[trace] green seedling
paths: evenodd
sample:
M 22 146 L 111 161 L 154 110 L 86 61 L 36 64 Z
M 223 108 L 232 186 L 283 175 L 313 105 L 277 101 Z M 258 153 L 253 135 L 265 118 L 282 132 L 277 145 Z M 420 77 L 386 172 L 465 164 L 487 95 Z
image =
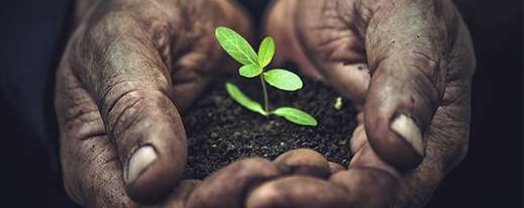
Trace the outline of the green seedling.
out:
M 290 107 L 280 107 L 274 110 L 269 110 L 269 101 L 266 83 L 278 89 L 286 91 L 297 91 L 303 87 L 303 83 L 299 76 L 294 73 L 284 69 L 275 69 L 265 70 L 272 60 L 275 52 L 275 46 L 273 38 L 267 36 L 261 43 L 257 54 L 248 42 L 240 35 L 233 30 L 225 27 L 218 27 L 215 32 L 216 37 L 222 48 L 235 60 L 243 65 L 238 69 L 240 75 L 247 78 L 254 78 L 258 76 L 262 87 L 263 99 L 264 106 L 246 96 L 238 87 L 231 83 L 226 83 L 226 90 L 233 99 L 241 105 L 250 110 L 265 116 L 274 115 L 280 116 L 292 122 L 300 125 L 313 126 L 317 125 L 317 120 L 304 111 Z

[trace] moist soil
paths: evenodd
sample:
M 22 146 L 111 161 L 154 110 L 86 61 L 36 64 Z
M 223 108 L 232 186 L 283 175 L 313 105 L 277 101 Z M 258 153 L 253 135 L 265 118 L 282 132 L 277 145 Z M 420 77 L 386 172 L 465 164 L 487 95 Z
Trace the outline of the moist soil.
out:
M 322 154 L 330 161 L 338 163 L 346 167 L 350 159 L 349 144 L 349 139 L 357 124 L 356 117 L 357 112 L 352 102 L 344 98 L 342 107 L 338 110 L 334 108 L 334 103 L 339 94 L 334 90 L 323 83 L 302 77 L 305 86 L 300 90 L 295 92 L 284 92 L 268 85 L 271 110 L 283 106 L 291 106 L 304 110 L 317 119 L 318 123 L 317 127 L 299 126 L 277 116 L 266 117 L 244 108 L 230 98 L 225 89 L 225 81 L 216 82 L 193 106 L 185 111 L 182 115 L 187 135 L 189 152 L 188 163 L 183 178 L 202 179 L 214 172 L 239 159 L 257 156 L 273 160 L 279 155 L 290 150 L 300 148 L 308 148 L 316 150 Z M 262 93 L 259 78 L 248 79 L 237 76 L 227 81 L 234 83 L 249 97 L 257 101 L 262 101 Z

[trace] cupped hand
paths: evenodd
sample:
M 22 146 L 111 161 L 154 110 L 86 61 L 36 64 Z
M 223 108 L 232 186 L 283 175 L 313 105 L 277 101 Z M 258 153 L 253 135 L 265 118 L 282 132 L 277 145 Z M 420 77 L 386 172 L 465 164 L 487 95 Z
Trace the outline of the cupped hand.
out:
M 354 156 L 347 171 L 337 172 L 326 180 L 309 180 L 308 185 L 290 183 L 298 179 L 288 179 L 284 185 L 273 187 L 316 187 L 317 191 L 303 195 L 303 207 L 314 207 L 310 201 L 316 200 L 323 195 L 334 203 L 343 200 L 354 207 L 382 207 L 388 205 L 396 207 L 421 207 L 428 201 L 440 182 L 465 156 L 468 148 L 471 84 L 475 66 L 474 50 L 468 30 L 452 2 L 447 0 L 417 1 L 413 0 L 388 1 L 384 0 L 275 0 L 267 16 L 265 27 L 266 33 L 274 37 L 276 44 L 276 63 L 288 60 L 296 62 L 306 75 L 326 81 L 341 93 L 363 107 L 363 113 L 359 117 L 361 125 L 356 129 L 352 137 L 350 147 Z M 274 201 L 281 199 L 277 194 L 264 194 L 273 197 Z M 345 195 L 345 199 L 339 199 L 340 195 Z
M 113 0 L 98 1 L 78 1 L 75 19 L 76 28 L 69 41 L 56 75 L 55 105 L 60 131 L 60 153 L 65 187 L 68 194 L 79 205 L 89 207 L 137 207 L 139 202 L 171 201 L 182 202 L 177 198 L 188 194 L 196 182 L 178 180 L 186 165 L 187 153 L 186 137 L 179 111 L 188 106 L 222 69 L 228 69 L 226 54 L 221 50 L 214 38 L 214 29 L 221 25 L 234 28 L 245 35 L 249 33 L 248 19 L 238 6 L 230 1 L 208 0 L 179 1 L 173 0 L 131 0 L 127 1 Z M 213 189 L 200 185 L 195 189 Z

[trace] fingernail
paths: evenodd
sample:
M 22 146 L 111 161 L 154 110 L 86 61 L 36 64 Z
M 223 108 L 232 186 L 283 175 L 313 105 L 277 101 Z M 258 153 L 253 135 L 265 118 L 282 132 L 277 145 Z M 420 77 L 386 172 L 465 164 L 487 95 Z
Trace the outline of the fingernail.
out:
M 403 114 L 396 117 L 391 124 L 391 129 L 396 133 L 402 137 L 405 141 L 409 143 L 419 155 L 423 157 L 425 154 L 425 150 L 420 129 L 414 121 L 413 119 Z
M 127 171 L 126 183 L 128 184 L 134 182 L 147 168 L 153 162 L 158 158 L 158 156 L 153 146 L 149 145 L 146 145 L 141 147 L 133 153 L 129 160 Z

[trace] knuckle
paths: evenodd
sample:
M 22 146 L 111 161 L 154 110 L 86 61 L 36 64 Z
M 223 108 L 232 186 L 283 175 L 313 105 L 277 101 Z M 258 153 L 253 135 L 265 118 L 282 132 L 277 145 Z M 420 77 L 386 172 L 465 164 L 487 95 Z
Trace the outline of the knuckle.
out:
M 413 73 L 418 75 L 420 84 L 429 88 L 426 90 L 432 90 L 426 94 L 430 95 L 437 95 L 440 97 L 442 97 L 444 90 L 444 80 L 445 73 L 443 69 L 442 63 L 443 61 L 430 54 L 426 52 L 420 51 L 412 51 L 410 56 L 413 57 L 411 63 L 412 68 L 413 66 Z
M 334 174 L 345 170 L 346 169 L 342 166 L 336 163 L 330 162 L 329 163 L 329 167 L 331 174 Z
M 241 160 L 227 167 L 223 171 L 227 171 L 239 180 L 240 180 L 239 184 L 245 185 L 247 189 L 251 186 L 255 185 L 266 180 L 276 177 L 280 174 L 279 170 L 269 161 L 265 159 L 261 158 L 250 158 L 248 159 Z
M 384 207 L 384 205 L 391 202 L 396 192 L 399 188 L 399 180 L 387 172 L 373 168 L 355 168 L 347 171 L 340 172 L 334 175 L 330 179 L 330 181 L 336 184 L 345 190 L 348 194 L 348 198 L 353 202 L 356 207 Z
M 162 102 L 166 99 L 164 93 L 159 90 L 149 89 L 134 89 L 129 82 L 124 82 L 114 85 L 105 95 L 100 102 L 104 113 L 108 130 L 113 133 L 113 136 L 117 135 L 132 127 L 135 123 L 140 122 L 141 115 L 148 113 L 154 115 L 161 112 L 144 112 L 153 110 L 157 111 L 161 111 L 153 106 L 162 106 Z
M 285 174 L 289 174 L 308 175 L 320 178 L 327 178 L 330 174 L 330 170 L 328 161 L 319 153 L 313 150 L 309 149 L 297 149 L 285 153 L 281 155 L 274 160 L 274 164 Z
M 232 164 L 216 173 L 206 180 L 192 193 L 188 199 L 188 203 L 187 207 L 196 207 L 200 208 L 211 207 L 242 207 L 243 202 L 245 197 L 245 193 L 252 189 L 252 187 L 265 181 L 275 177 L 279 174 L 277 169 L 267 160 L 260 158 L 253 158 L 249 159 L 245 159 Z
M 290 176 L 268 182 L 254 189 L 249 195 L 245 206 L 249 208 L 284 207 L 345 207 L 349 204 L 344 191 L 336 186 L 332 186 L 329 182 L 319 179 L 309 177 L 297 176 Z
M 145 99 L 139 96 L 140 92 L 132 90 L 124 93 L 114 100 L 111 105 L 108 109 L 107 112 L 110 130 L 111 132 L 117 130 L 120 132 L 130 128 L 130 127 L 136 120 L 133 119 L 134 115 L 138 114 L 140 110 L 140 105 Z M 118 131 L 113 133 L 118 134 Z
M 253 172 L 258 172 L 258 170 L 264 170 L 268 168 L 269 167 L 273 167 L 273 164 L 269 161 L 266 159 L 260 158 L 256 157 L 258 158 L 250 158 L 242 160 L 238 162 L 240 166 L 242 166 L 245 170 L 249 170 L 249 171 L 253 170 Z

